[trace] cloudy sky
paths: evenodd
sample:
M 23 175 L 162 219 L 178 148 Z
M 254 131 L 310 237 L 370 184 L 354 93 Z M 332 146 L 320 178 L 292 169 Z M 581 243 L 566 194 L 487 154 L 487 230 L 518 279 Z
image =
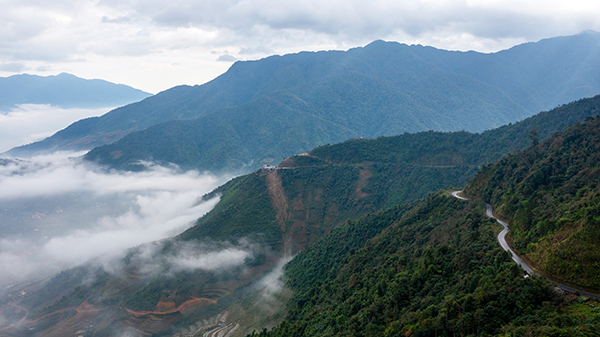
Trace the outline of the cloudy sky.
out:
M 84 78 L 100 78 L 133 86 L 154 93 L 179 84 L 201 84 L 223 73 L 236 60 L 252 60 L 275 54 L 283 54 L 307 50 L 346 49 L 367 44 L 376 39 L 428 45 L 446 49 L 491 52 L 507 48 L 515 44 L 554 36 L 575 34 L 587 29 L 600 31 L 600 2 L 588 0 L 381 0 L 368 1 L 346 0 L 89 0 L 0 0 L 0 77 L 24 72 L 45 75 L 68 72 Z

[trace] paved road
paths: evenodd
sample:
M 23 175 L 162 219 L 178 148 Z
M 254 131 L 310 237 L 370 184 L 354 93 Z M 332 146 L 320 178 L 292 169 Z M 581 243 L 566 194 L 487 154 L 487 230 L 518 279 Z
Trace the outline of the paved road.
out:
M 537 273 L 528 265 L 512 250 L 508 244 L 505 239 L 506 236 L 509 231 L 507 223 L 497 218 L 493 214 L 493 210 L 492 205 L 486 204 L 486 216 L 494 219 L 503 226 L 503 230 L 498 234 L 497 239 L 503 249 L 511 254 L 512 260 L 524 269 L 528 275 L 534 275 L 539 276 L 539 274 Z M 574 293 L 578 292 L 583 295 L 600 301 L 600 296 L 588 293 L 582 291 L 568 286 L 554 281 L 549 279 L 552 282 L 556 284 L 556 286 L 563 290 Z M 452 196 L 462 200 L 469 200 L 469 199 L 461 195 L 462 191 L 452 191 Z
M 503 230 L 498 234 L 497 239 L 503 249 L 511 254 L 513 261 L 523 268 L 527 273 L 529 275 L 539 275 L 529 266 L 517 255 L 513 251 L 508 244 L 505 239 L 506 236 L 509 231 L 508 224 L 501 220 L 497 218 L 493 215 L 493 210 L 492 205 L 486 204 L 486 216 L 494 219 L 503 226 Z
M 464 200 L 469 200 L 468 198 L 458 195 L 463 192 L 461 191 L 454 191 L 453 193 L 452 191 L 452 196 L 453 196 L 459 199 Z

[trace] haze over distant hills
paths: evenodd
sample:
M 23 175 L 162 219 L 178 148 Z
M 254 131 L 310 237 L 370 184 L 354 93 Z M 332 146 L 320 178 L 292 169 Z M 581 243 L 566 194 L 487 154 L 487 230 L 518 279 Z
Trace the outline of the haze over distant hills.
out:
M 60 150 L 88 149 L 122 139 L 114 144 L 93 150 L 86 158 L 119 168 L 132 169 L 139 160 L 152 160 L 211 170 L 223 170 L 269 162 L 277 162 L 283 158 L 326 143 L 332 143 L 355 137 L 373 137 L 428 130 L 450 131 L 455 130 L 481 131 L 526 118 L 537 112 L 600 92 L 600 33 L 587 31 L 574 36 L 553 38 L 517 46 L 497 53 L 457 52 L 391 42 L 376 41 L 364 47 L 346 51 L 306 52 L 282 56 L 274 56 L 258 61 L 237 62 L 224 74 L 205 85 L 176 87 L 131 105 L 116 109 L 100 117 L 86 119 L 75 123 L 46 140 L 11 150 L 12 155 L 25 155 Z
M 42 77 L 37 75 L 23 74 L 0 78 L 0 111 L 6 111 L 20 104 L 45 104 L 65 108 L 94 108 L 118 106 L 141 100 L 152 94 L 121 84 L 116 84 L 98 79 L 86 80 L 64 72 L 58 75 Z

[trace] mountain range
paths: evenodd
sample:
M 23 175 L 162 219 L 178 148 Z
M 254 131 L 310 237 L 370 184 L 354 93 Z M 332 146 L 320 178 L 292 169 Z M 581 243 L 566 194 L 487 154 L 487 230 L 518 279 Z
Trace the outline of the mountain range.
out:
M 62 73 L 54 76 L 43 76 L 23 74 L 0 78 L 0 111 L 6 111 L 20 104 L 45 104 L 63 108 L 98 108 L 118 106 L 142 100 L 152 94 L 121 84 L 116 84 L 97 79 L 91 80 L 83 79 L 67 73 Z
M 364 47 L 345 51 L 311 52 L 269 57 L 261 60 L 237 62 L 224 74 L 201 86 L 182 86 L 173 88 L 139 102 L 116 109 L 102 116 L 79 121 L 43 141 L 11 150 L 9 154 L 21 156 L 58 150 L 78 150 L 96 148 L 87 155 L 86 159 L 122 169 L 141 169 L 140 162 L 150 160 L 162 163 L 174 163 L 184 168 L 217 171 L 237 170 L 249 171 L 265 163 L 276 163 L 291 155 L 304 152 L 316 146 L 358 137 L 367 138 L 428 130 L 447 131 L 465 130 L 478 132 L 522 119 L 541 111 L 584 97 L 596 95 L 600 90 L 600 33 L 588 31 L 574 36 L 553 38 L 521 45 L 496 53 L 456 52 L 415 45 L 410 46 L 393 42 L 376 41 Z
M 597 67 L 600 33 L 586 33 L 525 44 L 498 53 L 454 52 L 380 41 L 345 52 L 302 53 L 234 64 L 228 72 L 203 86 L 178 87 L 112 111 L 103 116 L 79 121 L 40 143 L 13 150 L 13 154 L 61 149 L 82 149 L 115 141 L 90 151 L 85 159 L 124 169 L 144 169 L 144 159 L 210 171 L 252 170 L 262 163 L 278 163 L 276 170 L 261 169 L 235 178 L 202 197 L 198 202 L 219 199 L 215 207 L 180 235 L 129 249 L 123 256 L 100 258 L 38 282 L 15 284 L 0 293 L 0 334 L 11 336 L 53 336 L 76 335 L 107 336 L 253 336 L 592 336 L 600 330 L 600 307 L 597 301 L 575 292 L 564 292 L 552 282 L 559 282 L 592 294 L 599 294 L 600 196 L 599 188 L 600 96 L 574 100 L 600 92 Z M 508 243 L 537 273 L 529 276 L 496 241 L 500 226 L 485 214 L 489 203 L 509 225 Z M 465 200 L 458 200 L 451 192 L 464 187 Z M 407 132 L 438 127 L 438 131 Z
M 524 273 L 501 248 L 495 238 L 499 225 L 484 216 L 484 201 L 492 204 L 515 225 L 514 247 L 544 269 L 554 255 L 539 256 L 537 246 L 547 247 L 558 257 L 571 253 L 571 245 L 556 240 L 557 236 L 585 249 L 581 254 L 571 256 L 569 275 L 577 275 L 586 266 L 592 270 L 589 278 L 568 278 L 575 285 L 597 290 L 596 241 L 597 177 L 596 149 L 600 132 L 600 96 L 578 101 L 481 134 L 462 132 L 426 132 L 373 139 L 357 139 L 322 147 L 285 159 L 274 172 L 258 171 L 234 179 L 202 198 L 221 197 L 216 207 L 188 230 L 176 237 L 133 249 L 109 273 L 93 261 L 35 285 L 14 288 L 0 303 L 22 325 L 2 328 L 15 336 L 26 335 L 32 330 L 66 334 L 93 325 L 93 335 L 110 336 L 125 330 L 131 333 L 161 336 L 200 333 L 221 333 L 242 336 L 255 330 L 272 336 L 313 335 L 488 335 L 533 333 L 537 336 L 556 334 L 584 335 L 600 329 L 596 303 L 555 291 L 551 284 L 538 277 L 524 278 Z M 184 256 L 210 248 L 232 253 L 238 250 L 252 251 L 238 268 L 219 270 L 172 270 L 173 257 L 183 252 Z M 265 293 L 264 286 L 273 269 L 296 254 L 284 270 L 288 292 Z M 458 200 L 440 188 L 465 186 L 471 201 Z M 540 221 L 522 223 L 522 214 L 537 215 Z M 565 265 L 559 264 L 548 273 L 559 276 Z M 551 192 L 551 199 L 542 199 L 537 190 Z M 555 224 L 544 232 L 534 228 L 545 228 L 547 223 Z

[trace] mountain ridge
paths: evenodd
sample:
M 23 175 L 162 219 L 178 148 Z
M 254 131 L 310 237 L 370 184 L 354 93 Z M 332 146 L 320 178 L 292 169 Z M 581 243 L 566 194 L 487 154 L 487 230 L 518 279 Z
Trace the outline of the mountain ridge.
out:
M 0 109 L 10 109 L 19 104 L 45 104 L 65 108 L 97 108 L 118 106 L 138 101 L 151 95 L 150 94 L 123 84 L 117 84 L 98 79 L 84 79 L 68 73 L 61 73 L 57 75 L 45 76 L 26 74 L 14 75 L 0 78 Z
M 261 60 L 236 62 L 227 72 L 202 86 L 173 88 L 144 101 L 110 113 L 98 120 L 88 121 L 91 133 L 87 135 L 87 147 L 82 142 L 57 135 L 29 148 L 39 151 L 68 147 L 79 150 L 115 141 L 129 132 L 146 130 L 147 139 L 142 133 L 90 155 L 90 159 L 121 168 L 149 159 L 187 165 L 184 158 L 191 158 L 202 146 L 225 155 L 211 137 L 201 138 L 202 133 L 217 132 L 221 135 L 234 134 L 233 138 L 224 142 L 234 143 L 243 132 L 251 135 L 243 141 L 260 145 L 264 150 L 257 150 L 241 145 L 234 150 L 248 155 L 234 160 L 238 169 L 240 161 L 255 168 L 263 161 L 275 163 L 294 153 L 303 152 L 324 143 L 334 143 L 353 137 L 373 137 L 434 129 L 440 131 L 472 130 L 479 131 L 522 119 L 539 111 L 586 96 L 590 96 L 600 91 L 595 68 L 577 75 L 577 81 L 582 89 L 568 94 L 558 94 L 565 82 L 564 71 L 556 75 L 551 70 L 544 81 L 553 85 L 547 90 L 533 90 L 544 72 L 539 68 L 527 77 L 522 76 L 524 64 L 509 64 L 504 60 L 506 51 L 490 54 L 445 51 L 429 47 L 403 45 L 395 42 L 376 41 L 364 47 L 354 48 L 347 51 L 307 52 L 269 57 Z M 161 158 L 160 154 L 176 152 L 177 140 L 164 142 L 156 153 L 143 143 L 153 138 L 148 127 L 168 119 L 181 120 L 170 124 L 194 124 L 196 136 L 189 148 L 190 153 L 181 153 L 181 161 L 176 158 Z M 269 123 L 279 110 L 283 110 L 283 122 L 290 116 L 302 116 L 316 127 L 326 130 L 330 127 L 320 122 L 332 123 L 334 135 L 321 132 L 313 141 L 290 123 Z M 585 62 L 593 63 L 600 47 L 600 39 L 592 39 L 577 54 L 557 55 L 555 62 L 561 62 L 572 68 Z M 230 123 L 243 116 L 262 126 L 267 134 L 283 133 L 284 137 L 276 137 L 281 142 L 257 141 L 261 137 Z M 115 151 L 128 152 L 115 160 L 106 153 Z M 550 50 L 565 48 L 559 42 L 543 47 Z M 220 132 L 211 127 L 211 122 L 224 123 Z M 27 147 L 13 150 L 14 155 L 27 154 Z M 306 143 L 302 148 L 288 148 L 288 144 Z M 200 169 L 218 166 L 214 161 Z M 285 132 L 297 133 L 296 137 L 286 137 Z M 524 96 L 515 95 L 522 90 L 530 93 Z M 165 133 L 157 126 L 151 132 Z M 576 41 L 578 37 L 570 36 L 565 41 Z M 503 79 L 492 82 L 498 76 Z M 474 66 L 473 59 L 480 61 Z

